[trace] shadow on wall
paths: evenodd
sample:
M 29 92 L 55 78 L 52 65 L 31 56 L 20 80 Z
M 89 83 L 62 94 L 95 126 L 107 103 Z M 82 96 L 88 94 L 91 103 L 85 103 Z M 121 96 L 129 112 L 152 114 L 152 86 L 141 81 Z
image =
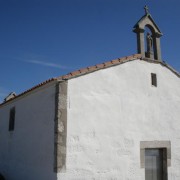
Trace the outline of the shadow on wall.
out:
M 0 176 L 0 180 L 5 180 L 5 179 L 1 173 Z

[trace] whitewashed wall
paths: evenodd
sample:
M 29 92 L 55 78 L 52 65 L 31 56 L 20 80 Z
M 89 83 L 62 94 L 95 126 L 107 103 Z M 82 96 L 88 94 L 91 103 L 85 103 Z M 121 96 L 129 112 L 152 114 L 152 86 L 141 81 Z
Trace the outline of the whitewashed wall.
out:
M 53 180 L 57 179 L 56 175 L 53 171 L 54 159 L 54 124 L 55 102 L 55 89 L 54 85 L 53 85 L 43 88 L 34 91 L 26 97 L 20 98 L 16 101 L 6 105 L 0 108 L 0 172 L 5 176 L 7 180 Z M 15 106 L 16 110 L 15 123 L 15 128 L 13 132 L 8 132 L 9 120 L 9 112 L 11 107 Z
M 169 180 L 179 180 L 180 178 L 180 96 L 180 79 L 172 72 L 159 64 L 150 63 L 138 60 L 133 61 L 117 66 L 95 72 L 90 74 L 69 80 L 68 85 L 68 106 L 67 135 L 67 158 L 66 171 L 59 173 L 58 180 L 145 180 L 145 170 L 140 168 L 140 141 L 167 140 L 171 141 L 172 151 L 172 166 L 168 168 L 168 174 Z M 158 86 L 152 88 L 151 81 L 151 73 L 156 73 Z

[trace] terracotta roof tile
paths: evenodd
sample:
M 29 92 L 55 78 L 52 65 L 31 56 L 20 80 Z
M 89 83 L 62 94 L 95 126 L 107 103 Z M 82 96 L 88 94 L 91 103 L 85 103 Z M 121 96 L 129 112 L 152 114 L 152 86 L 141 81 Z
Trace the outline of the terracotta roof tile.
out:
M 101 69 L 105 67 L 106 66 L 102 63 L 103 64 L 98 64 L 96 65 L 97 69 Z
M 87 67 L 89 71 L 93 71 L 97 70 L 97 67 L 95 66 L 89 66 L 91 67 Z
M 58 78 L 62 78 L 64 80 L 71 78 L 73 76 L 70 74 L 66 74 L 68 75 L 64 75 Z
M 83 73 L 87 73 L 88 71 L 88 69 L 87 68 L 84 68 L 80 69 L 80 72 Z
M 119 59 L 116 59 L 111 61 L 113 65 L 114 64 L 118 64 L 119 63 Z
M 81 73 L 78 69 L 77 71 L 74 71 L 70 73 L 72 76 L 75 76 L 80 74 Z
M 112 65 L 112 63 L 113 62 L 109 61 L 104 63 L 106 67 L 108 67 Z
M 143 56 L 140 54 L 134 54 L 133 57 L 136 58 L 141 58 Z
M 119 58 L 119 62 L 121 62 L 127 60 L 127 58 L 125 57 L 121 58 Z

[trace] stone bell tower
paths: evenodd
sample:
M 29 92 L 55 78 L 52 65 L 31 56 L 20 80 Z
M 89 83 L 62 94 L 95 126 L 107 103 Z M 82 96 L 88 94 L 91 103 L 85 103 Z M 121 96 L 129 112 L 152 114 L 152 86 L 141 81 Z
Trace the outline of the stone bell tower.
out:
M 160 38 L 163 35 L 158 27 L 151 16 L 148 10 L 148 7 L 146 6 L 144 7 L 145 11 L 145 15 L 135 24 L 133 31 L 134 32 L 137 34 L 137 49 L 139 54 L 142 54 L 143 57 L 152 59 L 153 60 L 162 61 L 161 57 L 161 53 Z

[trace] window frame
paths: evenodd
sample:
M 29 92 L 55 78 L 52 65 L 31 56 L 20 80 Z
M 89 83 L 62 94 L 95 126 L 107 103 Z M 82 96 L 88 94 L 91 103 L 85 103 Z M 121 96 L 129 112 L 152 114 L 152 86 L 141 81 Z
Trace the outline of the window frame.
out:
M 158 150 L 160 155 L 159 157 L 160 157 L 161 168 L 162 172 L 160 180 L 166 180 L 168 179 L 167 174 L 168 169 L 167 166 L 167 149 L 165 148 L 145 148 L 145 180 L 146 178 L 146 169 L 147 171 L 146 166 L 146 153 L 147 149 L 149 151 L 154 150 Z
M 151 73 L 151 84 L 153 87 L 157 87 L 157 77 L 156 73 Z
M 15 125 L 15 113 L 16 115 L 15 107 L 13 107 L 10 109 L 9 116 L 9 131 L 14 131 Z
M 168 174 L 168 167 L 172 166 L 171 165 L 171 141 L 160 141 L 156 140 L 154 141 L 140 141 L 140 162 L 141 168 L 145 168 L 145 149 L 162 149 L 162 148 L 166 150 L 164 150 L 163 161 L 163 168 L 167 168 L 163 170 L 165 171 L 163 172 L 165 172 L 163 177 L 164 179 L 162 180 L 167 180 Z

